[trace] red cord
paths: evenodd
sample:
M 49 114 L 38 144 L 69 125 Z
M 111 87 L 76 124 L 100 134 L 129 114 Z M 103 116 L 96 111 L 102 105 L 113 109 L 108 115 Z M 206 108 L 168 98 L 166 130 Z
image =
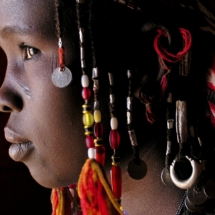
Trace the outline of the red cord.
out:
M 160 43 L 160 38 L 163 36 L 167 37 L 168 36 L 166 32 L 162 29 L 158 29 L 158 33 L 154 40 L 154 46 L 155 50 L 160 57 L 167 61 L 172 63 L 176 63 L 183 59 L 183 58 L 185 55 L 189 50 L 191 46 L 192 42 L 192 38 L 191 34 L 188 30 L 181 28 L 179 28 L 181 34 L 184 41 L 184 47 L 182 51 L 180 51 L 176 54 L 171 53 L 166 50 Z
M 60 47 L 58 49 L 58 60 L 59 66 L 61 71 L 63 71 L 64 67 L 64 49 Z

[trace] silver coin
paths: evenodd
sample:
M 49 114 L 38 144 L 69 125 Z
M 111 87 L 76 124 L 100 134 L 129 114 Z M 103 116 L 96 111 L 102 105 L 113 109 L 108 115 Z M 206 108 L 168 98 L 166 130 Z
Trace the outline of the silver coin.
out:
M 163 183 L 164 184 L 170 186 L 174 185 L 170 176 L 170 174 L 167 168 L 166 167 L 162 170 L 161 175 L 161 179 Z
M 63 88 L 69 85 L 72 80 L 72 74 L 70 70 L 66 67 L 65 66 L 63 71 L 60 71 L 60 69 L 58 66 L 53 72 L 52 77 L 52 81 L 55 86 L 61 88 Z
M 192 204 L 187 197 L 185 200 L 185 205 L 188 210 L 192 212 L 198 212 L 204 209 L 204 204 L 198 205 Z
M 204 185 L 203 190 L 206 196 L 210 199 L 214 199 L 215 197 L 215 182 L 214 182 L 211 180 L 210 180 Z
M 188 190 L 187 199 L 188 197 L 189 201 L 195 205 L 200 205 L 206 202 L 207 198 L 207 197 L 204 192 L 203 189 L 203 187 L 201 186 L 196 186 Z
M 139 159 L 138 162 L 134 159 L 130 161 L 129 161 L 127 169 L 127 171 L 130 177 L 136 180 L 140 180 L 140 179 L 144 178 L 147 172 L 147 168 L 146 164 L 143 160 Z

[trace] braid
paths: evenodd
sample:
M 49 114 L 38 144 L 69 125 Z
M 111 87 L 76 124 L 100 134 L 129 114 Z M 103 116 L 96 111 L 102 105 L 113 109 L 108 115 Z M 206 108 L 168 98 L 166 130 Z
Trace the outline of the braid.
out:
M 91 47 L 92 63 L 92 68 L 97 67 L 97 59 L 96 55 L 95 42 L 95 36 L 94 31 L 95 25 L 94 27 L 95 22 L 94 24 L 95 18 L 93 12 L 94 5 L 94 1 L 92 0 L 90 0 L 89 5 L 89 25 L 88 30 L 89 28 L 89 34 L 91 43 Z
M 61 38 L 62 34 L 61 33 L 60 18 L 59 8 L 60 6 L 60 2 L 59 1 L 61 0 L 55 0 L 55 19 L 56 23 L 57 35 L 58 38 Z

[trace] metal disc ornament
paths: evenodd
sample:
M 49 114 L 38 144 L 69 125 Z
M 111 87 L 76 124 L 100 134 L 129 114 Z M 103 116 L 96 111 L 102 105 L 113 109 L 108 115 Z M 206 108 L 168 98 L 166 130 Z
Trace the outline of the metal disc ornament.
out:
M 161 179 L 163 183 L 164 184 L 169 186 L 174 185 L 171 179 L 170 174 L 170 173 L 166 167 L 165 167 L 161 173 Z
M 144 178 L 147 172 L 147 168 L 146 164 L 143 160 L 139 159 L 138 161 L 135 159 L 131 159 L 133 160 L 129 161 L 127 168 L 127 171 L 130 177 L 136 180 L 140 180 L 140 179 Z
M 207 198 L 207 197 L 204 192 L 203 189 L 203 187 L 201 186 L 196 186 L 188 190 L 187 198 L 188 198 L 190 202 L 196 205 L 200 205 L 206 202 Z
M 214 199 L 215 197 L 215 182 L 211 180 L 210 180 L 204 185 L 203 190 L 206 196 L 210 199 Z
M 190 211 L 193 212 L 198 212 L 202 210 L 203 210 L 205 205 L 204 204 L 198 205 L 196 205 L 190 202 L 188 198 L 186 198 L 185 203 L 186 208 Z
M 72 74 L 70 70 L 66 67 L 65 66 L 63 71 L 60 71 L 60 67 L 57 67 L 53 72 L 52 77 L 52 81 L 55 86 L 61 88 L 63 88 L 69 85 L 72 80 Z

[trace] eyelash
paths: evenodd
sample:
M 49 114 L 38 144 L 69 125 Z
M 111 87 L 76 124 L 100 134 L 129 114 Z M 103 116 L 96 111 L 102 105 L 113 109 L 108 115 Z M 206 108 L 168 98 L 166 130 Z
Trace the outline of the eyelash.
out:
M 20 47 L 23 53 L 23 59 L 26 60 L 30 60 L 34 58 L 40 51 L 39 49 L 29 46 L 22 44 Z

